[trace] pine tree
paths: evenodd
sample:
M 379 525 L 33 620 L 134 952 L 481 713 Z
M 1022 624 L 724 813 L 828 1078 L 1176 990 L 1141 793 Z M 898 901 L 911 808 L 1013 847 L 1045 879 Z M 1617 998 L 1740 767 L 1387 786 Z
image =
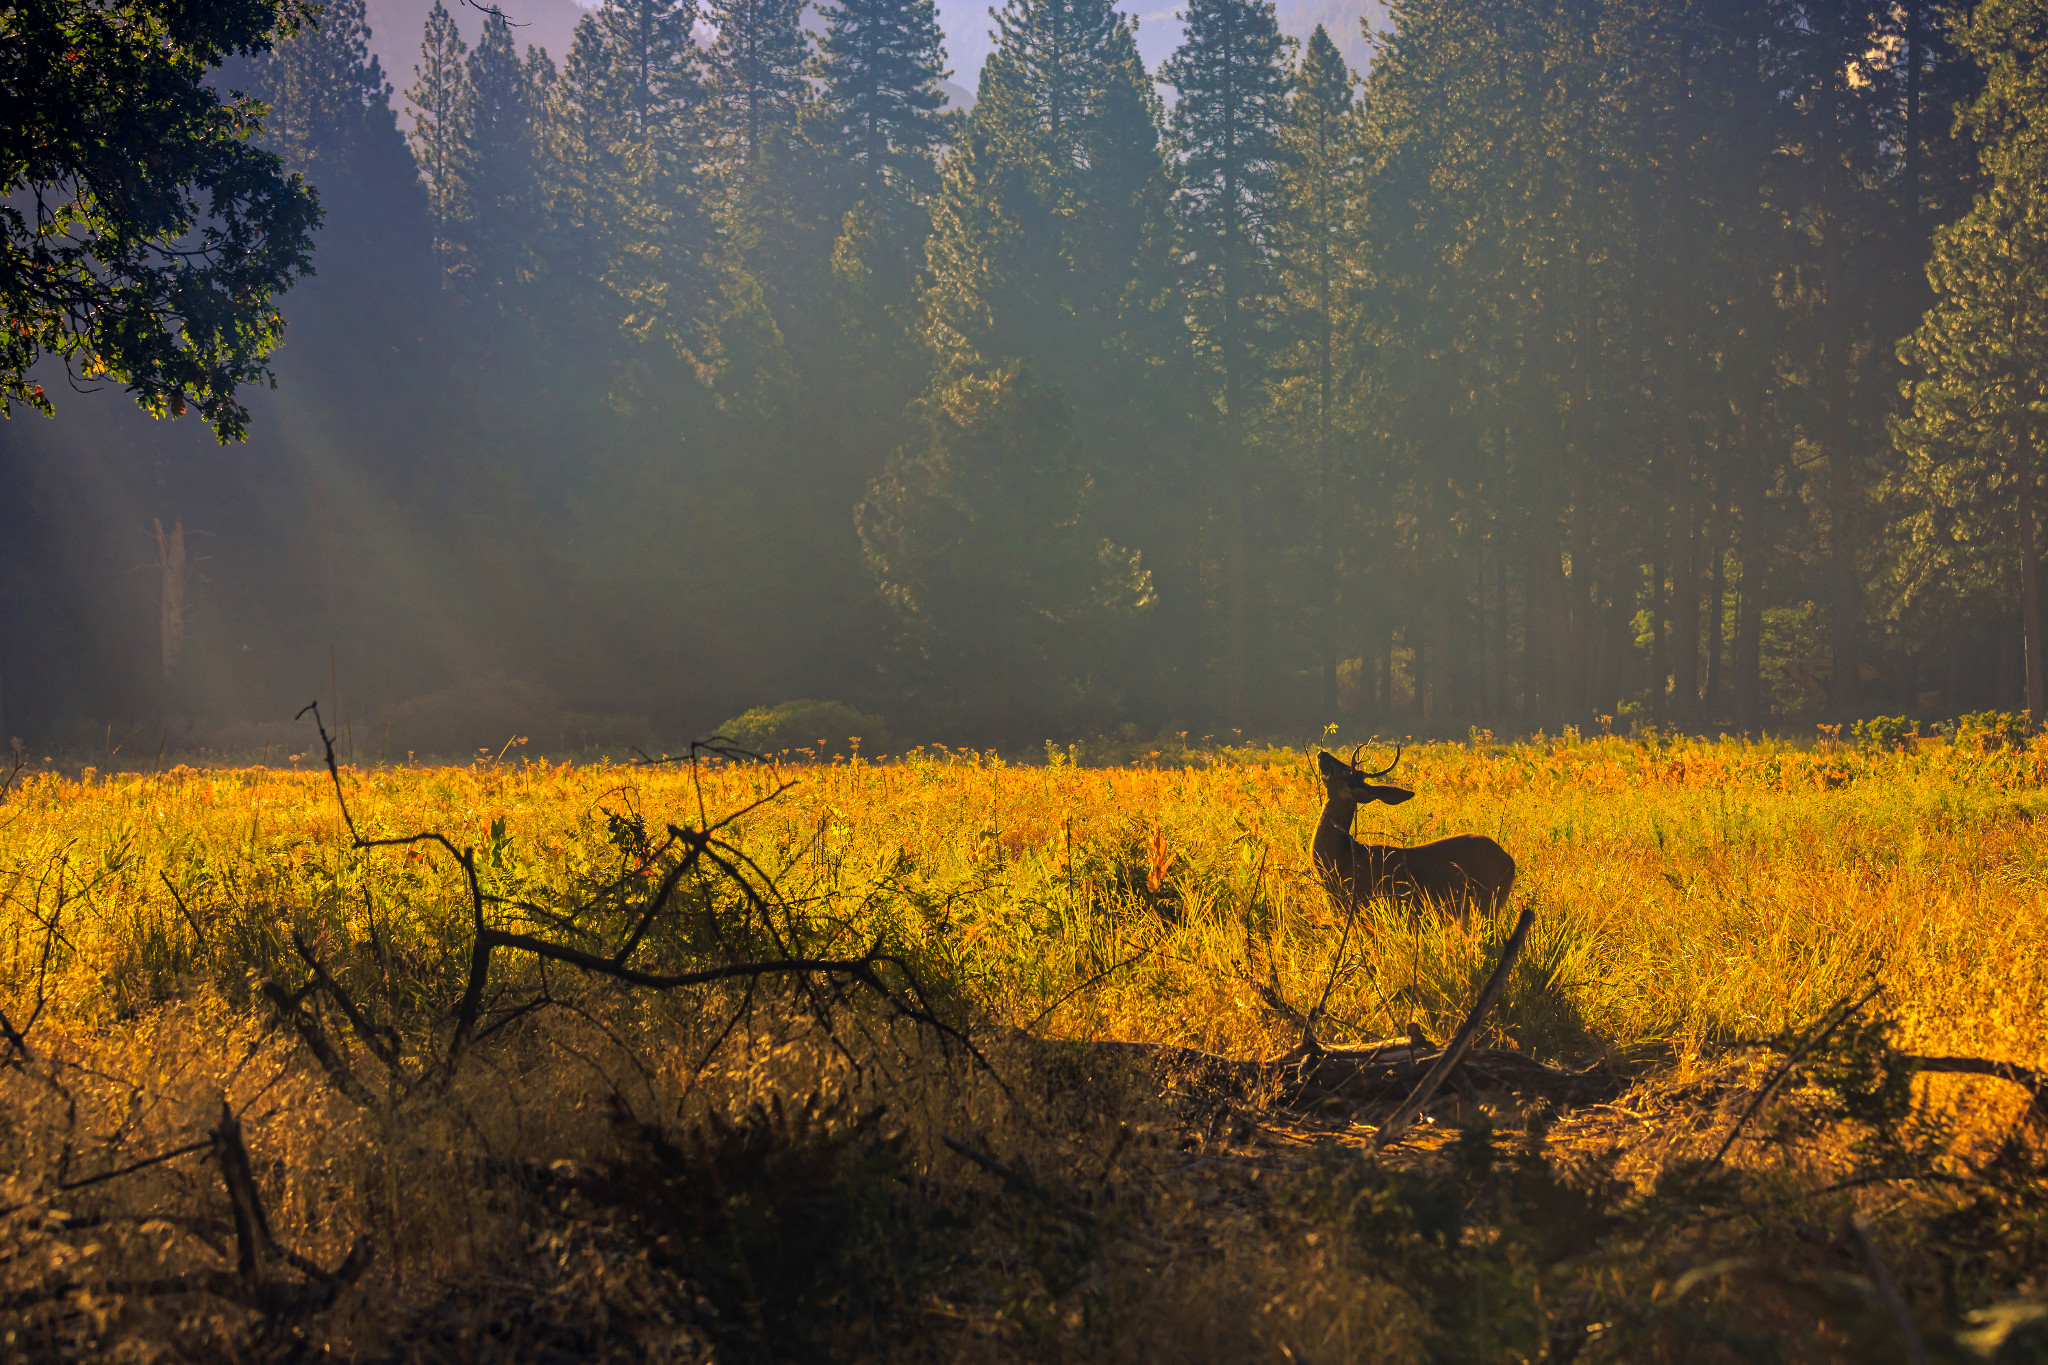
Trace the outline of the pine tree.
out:
M 1986 87 L 1969 113 L 1968 125 L 1979 140 L 1991 187 L 1962 220 L 1936 233 L 1928 274 L 1938 300 L 1918 330 L 1901 345 L 1901 358 L 1920 369 L 1911 415 L 1893 426 L 1910 462 L 1899 478 L 1913 511 L 1902 565 L 1911 591 L 1952 600 L 1970 587 L 1993 592 L 2017 558 L 2028 711 L 2036 723 L 2048 718 L 2048 656 L 2040 581 L 2044 460 L 2048 423 L 2041 396 L 2048 388 L 2048 156 L 2041 139 L 2048 115 L 2048 0 L 1986 0 L 1962 27 L 1964 41 L 1987 70 Z
M 1910 460 L 1900 479 L 1913 512 L 1902 560 L 1909 594 L 1955 600 L 1975 589 L 1995 594 L 2017 560 L 2029 711 L 2038 723 L 2048 706 L 2039 579 L 2044 438 L 2048 433 L 2038 397 L 2048 386 L 2048 200 L 2032 177 L 2002 178 L 1966 218 L 1938 234 L 1929 271 L 1939 302 L 1901 351 L 1924 372 L 1914 386 L 1914 409 L 1894 430 Z
M 1005 159 L 993 139 L 976 121 L 947 163 L 941 192 L 932 205 L 933 231 L 926 250 L 931 281 L 924 304 L 927 334 L 940 363 L 938 382 L 951 382 L 965 372 L 1013 358 L 1043 356 L 1053 347 L 1045 326 L 1057 307 L 1047 296 L 1056 295 L 1059 241 L 1054 222 L 1028 184 L 1026 168 Z
M 807 72 L 810 60 L 810 40 L 799 22 L 809 0 L 715 0 L 706 13 L 719 35 L 707 58 L 707 93 L 725 145 L 722 155 L 728 170 L 753 167 L 762 157 L 767 140 L 786 137 L 795 128 L 799 114 L 809 98 Z
M 621 232 L 614 261 L 615 286 L 628 304 L 627 328 L 644 339 L 662 338 L 670 347 L 683 347 L 708 298 L 705 263 L 714 239 L 697 174 L 702 117 L 701 56 L 691 35 L 699 13 L 693 0 L 609 0 L 596 16 L 610 54 L 621 123 L 619 202 Z
M 248 61 L 249 90 L 270 107 L 260 140 L 319 189 L 325 216 L 318 241 L 319 281 L 310 292 L 325 304 L 362 308 L 411 293 L 421 285 L 414 269 L 427 270 L 425 206 L 414 161 L 397 126 L 388 86 L 376 56 L 371 55 L 364 0 L 329 0 L 318 19 Z
M 627 306 L 618 295 L 614 271 L 630 232 L 622 187 L 626 177 L 627 119 L 610 52 L 597 18 L 587 15 L 577 25 L 572 46 L 553 85 L 547 115 L 545 265 L 555 306 L 584 329 L 609 341 Z
M 1130 22 L 1117 12 L 1111 0 L 1009 0 L 995 13 L 997 48 L 983 68 L 974 120 L 1003 158 L 1028 169 L 1034 190 L 1056 214 L 1071 213 L 1077 192 L 1073 177 L 1086 165 L 1086 147 L 1102 92 L 1112 84 L 1114 67 L 1123 59 Z
M 1083 169 L 1076 180 L 1077 196 L 1074 240 L 1067 252 L 1077 276 L 1076 303 L 1097 315 L 1103 340 L 1119 347 L 1136 344 L 1156 353 L 1158 337 L 1140 343 L 1133 330 L 1149 330 L 1157 306 L 1171 287 L 1171 180 L 1162 139 L 1160 101 L 1136 49 L 1134 33 L 1122 24 L 1111 35 L 1100 86 L 1093 93 L 1082 145 Z
M 1070 394 L 1075 380 L 1101 374 L 1104 347 L 1157 296 L 1160 279 L 1144 262 L 1161 262 L 1168 247 L 1164 216 L 1165 170 L 1159 148 L 1156 99 L 1142 70 L 1128 21 L 1094 0 L 1013 0 L 998 16 L 1001 43 L 983 71 L 982 93 L 933 209 L 931 333 L 951 373 L 1013 357 L 1029 358 L 1045 381 Z
M 1337 506 L 1331 425 L 1336 383 L 1337 299 L 1345 257 L 1352 246 L 1351 210 L 1358 194 L 1353 74 L 1320 23 L 1310 36 L 1293 76 L 1294 93 L 1283 138 L 1288 154 L 1283 173 L 1281 233 L 1287 307 L 1306 353 L 1303 377 L 1310 387 L 1320 602 L 1322 698 L 1325 711 L 1333 714 L 1337 703 L 1336 531 Z
M 436 251 L 447 261 L 452 255 L 457 227 L 468 215 L 462 196 L 463 162 L 469 100 L 466 49 L 451 15 L 441 0 L 435 0 L 423 32 L 420 63 L 414 67 L 415 84 L 405 92 L 414 114 L 414 128 L 409 136 L 427 189 L 428 212 L 434 229 Z
M 818 120 L 852 172 L 855 198 L 899 204 L 924 202 L 936 188 L 936 155 L 949 134 L 939 84 L 949 73 L 934 0 L 840 0 L 828 13 L 817 67 L 823 90 Z
M 1160 74 L 1179 94 L 1171 122 L 1180 165 L 1179 206 L 1188 241 L 1189 287 L 1218 379 L 1225 426 L 1228 473 L 1223 503 L 1226 618 L 1225 711 L 1240 728 L 1250 719 L 1251 610 L 1248 523 L 1254 487 L 1246 451 L 1246 419 L 1257 385 L 1258 344 L 1271 319 L 1278 259 L 1279 197 L 1286 105 L 1286 74 L 1280 62 L 1281 42 L 1271 0 L 1192 0 L 1186 15 L 1186 38 Z
M 666 154 L 677 155 L 691 132 L 690 118 L 702 100 L 698 69 L 701 58 L 692 35 L 699 14 L 695 0 L 609 0 L 595 15 L 607 46 L 613 54 L 624 112 L 639 140 L 660 144 Z
M 271 107 L 263 128 L 263 140 L 293 169 L 308 172 L 338 173 L 360 153 L 367 119 L 374 120 L 378 107 L 389 113 L 388 90 L 378 61 L 368 50 L 369 33 L 363 0 L 330 0 L 316 20 L 250 62 L 251 92 Z
M 487 18 L 475 49 L 468 56 L 466 73 L 469 96 L 462 156 L 463 199 L 469 216 L 463 235 L 477 288 L 498 297 L 520 277 L 533 230 L 536 197 L 537 151 L 530 81 L 516 54 L 510 27 L 501 12 L 493 11 Z

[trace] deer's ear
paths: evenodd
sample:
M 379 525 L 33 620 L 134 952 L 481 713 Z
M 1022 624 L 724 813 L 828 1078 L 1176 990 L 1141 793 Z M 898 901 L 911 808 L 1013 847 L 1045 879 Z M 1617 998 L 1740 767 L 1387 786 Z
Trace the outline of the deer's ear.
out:
M 1398 805 L 1412 798 L 1414 794 L 1412 791 L 1395 787 L 1368 784 L 1365 788 L 1367 800 L 1382 802 L 1389 805 Z

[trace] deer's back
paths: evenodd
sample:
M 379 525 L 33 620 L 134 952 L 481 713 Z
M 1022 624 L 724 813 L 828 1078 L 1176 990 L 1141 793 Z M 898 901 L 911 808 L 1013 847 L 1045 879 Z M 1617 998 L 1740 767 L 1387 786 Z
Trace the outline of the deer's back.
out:
M 1316 861 L 1332 894 L 1344 900 L 1386 899 L 1411 906 L 1427 900 L 1462 912 L 1474 905 L 1489 911 L 1506 905 L 1517 869 L 1511 854 L 1489 837 L 1469 834 L 1454 836 L 1417 846 L 1365 845 L 1346 838 L 1345 846 L 1319 840 Z

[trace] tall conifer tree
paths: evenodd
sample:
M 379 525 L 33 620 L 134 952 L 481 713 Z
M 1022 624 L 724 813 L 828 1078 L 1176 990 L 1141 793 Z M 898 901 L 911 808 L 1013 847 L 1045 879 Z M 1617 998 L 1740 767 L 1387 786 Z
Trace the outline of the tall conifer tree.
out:
M 2040 579 L 2048 462 L 2048 264 L 2048 142 L 2048 0 L 1987 0 L 1958 29 L 1987 70 L 1987 86 L 1969 111 L 1968 125 L 1980 140 L 1991 187 L 1962 219 L 1936 233 L 1928 274 L 1938 299 L 1918 330 L 1901 345 L 1901 357 L 1920 368 L 1911 414 L 1894 427 L 1908 460 L 1899 480 L 1912 513 L 1901 566 L 1909 592 L 1953 600 L 1960 586 L 2003 597 L 2016 577 L 2027 709 L 2036 724 L 2048 718 L 2048 631 Z
M 1074 176 L 1086 163 L 1086 146 L 1101 96 L 1126 50 L 1117 35 L 1128 37 L 1129 23 L 1108 0 L 1009 0 L 995 13 L 997 48 L 984 66 L 974 118 L 1007 159 L 1029 170 L 1037 193 L 1057 212 L 1070 212 L 1077 193 Z
M 1283 237 L 1287 304 L 1303 354 L 1302 376 L 1310 387 L 1320 611 L 1322 698 L 1325 710 L 1333 714 L 1337 703 L 1336 532 L 1337 502 L 1331 425 L 1335 400 L 1338 292 L 1353 237 L 1351 213 L 1357 194 L 1358 163 L 1352 73 L 1321 24 L 1312 31 L 1293 76 L 1294 93 L 1283 139 L 1289 155 L 1283 173 Z
M 853 174 L 855 197 L 891 201 L 885 207 L 924 201 L 936 188 L 936 154 L 948 135 L 939 83 L 949 74 L 934 0 L 842 0 L 828 11 L 826 31 L 820 41 L 818 75 L 823 84 L 820 123 Z
M 413 110 L 414 124 L 410 137 L 427 189 L 428 210 L 434 229 L 436 250 L 446 260 L 452 256 L 457 226 L 467 217 L 462 192 L 469 101 L 465 43 L 442 0 L 435 0 L 424 29 L 419 64 L 414 67 L 415 82 L 405 93 Z
M 625 112 L 611 54 L 596 16 L 588 15 L 578 23 L 571 48 L 553 85 L 546 116 L 548 153 L 544 172 L 545 223 L 541 235 L 548 296 L 562 320 L 609 343 L 627 307 L 616 291 L 616 267 L 629 234 L 624 189 L 628 143 Z
M 484 293 L 498 295 L 517 280 L 523 265 L 522 256 L 532 237 L 537 165 L 532 93 L 513 44 L 511 29 L 500 11 L 488 15 L 476 47 L 469 55 L 466 66 L 469 100 L 463 158 L 464 196 L 470 217 L 465 238 L 475 285 Z
M 703 123 L 702 59 L 692 35 L 699 14 L 695 0 L 609 0 L 595 15 L 611 56 L 621 130 L 619 202 L 621 235 L 615 260 L 618 287 L 629 302 L 629 328 L 642 337 L 660 336 L 679 346 L 705 299 L 704 262 L 713 242 L 697 172 Z
M 1232 723 L 1242 727 L 1250 720 L 1251 600 L 1248 520 L 1255 487 L 1246 451 L 1246 420 L 1256 392 L 1258 344 L 1270 321 L 1278 259 L 1279 197 L 1287 84 L 1272 0 L 1193 0 L 1186 13 L 1186 39 L 1160 73 L 1179 93 L 1171 122 L 1180 165 L 1179 203 L 1188 243 L 1189 283 L 1218 379 L 1226 436 L 1223 518 L 1226 611 L 1225 706 Z
M 613 54 L 624 112 L 643 141 L 663 143 L 666 154 L 675 155 L 691 132 L 689 119 L 701 101 L 699 64 L 701 59 L 692 34 L 699 14 L 695 0 L 609 0 L 596 14 L 605 42 Z
M 725 145 L 723 158 L 729 168 L 752 167 L 765 154 L 767 142 L 792 132 L 809 95 L 807 73 L 810 61 L 810 40 L 800 21 L 809 0 L 714 0 L 706 13 L 719 35 L 707 58 L 707 89 Z

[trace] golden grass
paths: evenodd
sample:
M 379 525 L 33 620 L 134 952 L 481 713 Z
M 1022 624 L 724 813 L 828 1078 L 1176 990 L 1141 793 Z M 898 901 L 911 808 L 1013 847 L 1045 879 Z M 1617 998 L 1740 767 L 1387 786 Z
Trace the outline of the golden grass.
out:
M 941 1212 L 888 1255 L 850 1243 L 843 1262 L 896 1296 L 894 1326 L 837 1354 L 874 1359 L 1385 1359 L 1422 1358 L 1429 1295 L 1346 1260 L 1366 1191 L 1284 1194 L 1187 1171 L 1237 1159 L 1229 1111 L 1180 1111 L 1138 1077 L 1083 1074 L 983 1028 L 1011 1093 L 899 1022 L 836 1051 L 777 998 L 701 1073 L 696 1064 L 739 994 L 565 993 L 575 1010 L 477 1060 L 451 1094 L 368 1113 L 343 1103 L 263 1010 L 256 985 L 303 980 L 294 931 L 421 1053 L 432 1051 L 466 966 L 471 906 L 448 859 L 422 849 L 355 851 L 325 772 L 182 768 L 158 775 L 35 776 L 0 805 L 0 1008 L 30 1039 L 65 1091 L 0 1072 L 8 1178 L 0 1203 L 20 1246 L 0 1293 L 80 1273 L 79 1208 L 92 1215 L 92 1256 L 133 1269 L 195 1256 L 179 1229 L 221 1228 L 219 1180 L 201 1158 L 53 1196 L 108 1154 L 164 1152 L 208 1130 L 224 1096 L 243 1117 L 283 1241 L 330 1266 L 365 1229 L 380 1240 L 375 1296 L 344 1297 L 322 1339 L 342 1357 L 402 1342 L 420 1358 L 481 1358 L 495 1295 L 615 1329 L 561 1346 L 581 1358 L 701 1358 L 711 1352 L 633 1218 L 594 1187 L 512 1196 L 495 1183 L 509 1169 L 648 1164 L 622 1112 L 714 1134 L 771 1097 L 828 1096 L 889 1117 L 896 1172 Z M 1305 849 L 1322 800 L 1302 751 L 1240 749 L 1190 768 L 1023 766 L 965 752 L 805 767 L 630 768 L 523 763 L 343 771 L 351 812 L 365 836 L 438 830 L 473 848 L 496 914 L 525 923 L 645 864 L 639 834 L 718 818 L 795 784 L 727 830 L 803 911 L 810 952 L 850 954 L 879 942 L 908 959 L 951 1017 L 1076 1039 L 1120 1037 L 1271 1057 L 1300 1041 L 1255 988 L 1264 983 L 1303 1011 L 1327 999 L 1327 1042 L 1454 1028 L 1491 964 L 1504 924 L 1449 924 L 1370 909 L 1348 927 L 1312 879 Z M 1907 1049 L 2048 1065 L 2048 860 L 2040 827 L 2048 751 L 1927 743 L 1900 754 L 1726 741 L 1652 745 L 1576 737 L 1522 744 L 1427 745 L 1405 755 L 1397 776 L 1418 799 L 1360 817 L 1360 837 L 1406 842 L 1480 830 L 1512 850 L 1538 925 L 1493 1026 L 1494 1039 L 1561 1061 L 1634 1065 L 1664 1088 L 1731 1074 L 1716 1048 L 1808 1022 L 1875 966 Z M 990 1207 L 940 1132 L 976 1134 L 1157 1243 L 1202 1250 L 1146 1263 L 1074 1245 L 1026 1202 Z M 255 1349 L 234 1322 L 145 1334 L 112 1300 L 136 1356 Z M 1993 1082 L 1947 1082 L 1943 1093 L 1988 1134 L 2010 1117 L 2017 1097 Z M 1771 1303 L 1819 1359 L 1853 1352 L 1820 1313 Z M 1596 1269 L 1573 1293 L 1646 1293 L 1665 1267 Z M 1628 1167 L 1646 1183 L 1702 1138 L 1665 1134 Z M 1690 1350 L 1664 1322 L 1635 1340 L 1644 1359 Z M 703 948 L 686 923 L 650 946 L 679 964 Z M 745 1220 L 727 1210 L 735 1265 L 758 1264 Z M 842 1172 L 830 1207 L 888 1198 Z M 1264 1148 L 1304 1153 L 1275 1116 Z M 945 1264 L 905 1261 L 901 1246 L 931 1242 Z M 712 1136 L 691 1169 L 724 1169 Z M 746 1279 L 729 1304 L 775 1297 Z
M 2047 807 L 2048 749 L 1990 752 L 1938 743 L 1891 755 L 1726 741 L 1650 747 L 1609 739 L 1510 745 L 1431 745 L 1408 752 L 1397 775 L 1419 799 L 1360 813 L 1360 837 L 1410 843 L 1468 829 L 1493 835 L 1518 857 L 1517 899 L 1536 898 L 1539 927 L 1528 956 L 1545 971 L 1503 1015 L 1506 1032 L 1540 1051 L 1693 1051 L 1708 1041 L 1763 1036 L 1811 1016 L 1875 962 L 1914 1047 L 2048 1061 L 2048 846 L 2035 821 Z M 812 767 L 629 768 L 532 764 L 344 772 L 353 812 L 366 835 L 434 829 L 477 849 L 494 891 L 540 898 L 605 865 L 607 815 L 692 826 L 795 784 L 732 830 L 791 897 L 823 897 L 845 918 L 841 949 L 887 936 L 1002 1021 L 1024 1023 L 1106 969 L 1049 1020 L 1053 1034 L 1141 1038 L 1243 1054 L 1292 1043 L 1246 983 L 1273 974 L 1300 1005 L 1320 997 L 1344 927 L 1311 877 L 1305 849 L 1322 800 L 1301 753 L 1259 750 L 1191 769 L 1018 766 L 971 753 Z M 294 922 L 338 946 L 386 935 L 427 977 L 456 969 L 469 918 L 459 878 L 426 850 L 353 852 L 324 772 L 178 769 L 164 775 L 30 779 L 0 811 L 0 972 L 19 1010 L 42 944 L 37 920 L 62 909 L 53 1006 L 74 1018 L 110 1021 L 177 997 L 193 972 L 226 983 L 282 965 L 283 928 Z M 1468 975 L 1485 970 L 1489 926 L 1471 931 L 1371 913 L 1354 930 L 1330 1005 L 1337 1039 L 1395 1032 L 1412 1016 L 1439 1028 L 1469 1003 Z

